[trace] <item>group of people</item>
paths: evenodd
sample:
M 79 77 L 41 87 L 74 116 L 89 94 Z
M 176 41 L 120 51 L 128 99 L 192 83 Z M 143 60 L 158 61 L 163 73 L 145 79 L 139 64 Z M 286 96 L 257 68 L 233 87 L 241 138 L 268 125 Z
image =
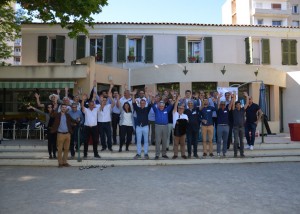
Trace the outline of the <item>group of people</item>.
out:
M 198 93 L 193 93 L 189 90 L 185 90 L 185 96 L 181 96 L 175 91 L 165 91 L 161 94 L 154 95 L 149 89 L 131 91 L 125 88 L 122 98 L 111 82 L 109 91 L 101 91 L 98 95 L 95 80 L 94 86 L 89 96 L 81 93 L 74 96 L 68 93 L 68 88 L 65 89 L 65 96 L 61 101 L 59 91 L 49 96 L 50 102 L 46 104 L 41 104 L 39 93 L 35 94 L 37 107 L 45 108 L 44 112 L 35 107 L 29 105 L 28 109 L 32 109 L 46 118 L 45 125 L 47 130 L 49 158 L 56 158 L 57 150 L 58 167 L 71 166 L 67 163 L 69 150 L 73 159 L 76 150 L 80 149 L 78 143 L 83 141 L 84 145 L 83 156 L 87 159 L 89 142 L 93 144 L 94 158 L 100 158 L 98 150 L 99 138 L 102 146 L 101 151 L 108 150 L 113 152 L 112 144 L 117 144 L 117 130 L 119 130 L 119 152 L 122 152 L 125 144 L 125 150 L 129 151 L 129 146 L 132 142 L 132 137 L 134 132 L 137 153 L 133 159 L 142 159 L 142 149 L 144 158 L 149 160 L 148 149 L 150 143 L 155 146 L 155 160 L 161 158 L 168 159 L 167 153 L 169 149 L 169 145 L 173 144 L 173 159 L 178 158 L 179 146 L 182 159 L 193 158 L 199 158 L 198 151 L 199 130 L 202 136 L 203 148 L 203 157 L 214 156 L 213 149 L 213 138 L 214 134 L 217 144 L 217 157 L 225 156 L 234 133 L 234 158 L 240 150 L 240 156 L 244 158 L 244 145 L 243 140 L 245 135 L 247 140 L 247 147 L 253 151 L 256 127 L 262 113 L 259 107 L 245 91 L 243 95 L 246 101 L 244 107 L 236 98 L 236 93 L 225 92 L 225 101 L 221 101 L 223 94 L 216 92 L 205 94 L 203 90 Z M 223 142 L 222 152 L 220 146 Z

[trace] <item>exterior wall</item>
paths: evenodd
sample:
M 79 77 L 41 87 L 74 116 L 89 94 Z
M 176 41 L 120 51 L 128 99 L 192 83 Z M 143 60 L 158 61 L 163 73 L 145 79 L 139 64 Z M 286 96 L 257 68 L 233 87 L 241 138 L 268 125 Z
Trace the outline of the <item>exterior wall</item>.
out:
M 249 0 L 248 2 L 244 0 L 236 0 L 236 4 L 237 18 L 237 24 L 252 24 L 250 18 L 250 4 Z
M 231 0 L 226 0 L 224 4 L 222 6 L 222 24 L 232 24 L 232 13 Z
M 293 123 L 300 120 L 300 112 L 298 107 L 300 106 L 299 92 L 300 90 L 300 69 L 297 70 L 299 71 L 293 71 L 288 73 L 287 78 L 287 86 L 288 86 L 283 92 L 283 117 L 284 131 L 287 132 L 289 131 L 288 123 Z

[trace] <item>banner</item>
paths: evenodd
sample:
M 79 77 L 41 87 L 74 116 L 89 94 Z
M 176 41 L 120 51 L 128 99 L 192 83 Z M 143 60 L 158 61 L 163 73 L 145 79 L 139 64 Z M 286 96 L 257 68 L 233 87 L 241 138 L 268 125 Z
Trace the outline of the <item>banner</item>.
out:
M 238 87 L 217 87 L 217 90 L 219 94 L 222 93 L 223 95 L 220 100 L 223 101 L 225 101 L 225 94 L 226 92 L 230 92 L 236 95 L 236 102 L 238 99 Z

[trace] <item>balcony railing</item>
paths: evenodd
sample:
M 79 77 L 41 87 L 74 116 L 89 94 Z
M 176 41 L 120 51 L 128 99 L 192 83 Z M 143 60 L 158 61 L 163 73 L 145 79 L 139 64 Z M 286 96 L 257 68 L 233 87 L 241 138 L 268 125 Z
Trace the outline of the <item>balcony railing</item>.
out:
M 252 15 L 260 15 L 278 17 L 288 17 L 290 15 L 290 11 L 288 10 L 271 9 L 269 8 L 254 8 L 252 12 Z

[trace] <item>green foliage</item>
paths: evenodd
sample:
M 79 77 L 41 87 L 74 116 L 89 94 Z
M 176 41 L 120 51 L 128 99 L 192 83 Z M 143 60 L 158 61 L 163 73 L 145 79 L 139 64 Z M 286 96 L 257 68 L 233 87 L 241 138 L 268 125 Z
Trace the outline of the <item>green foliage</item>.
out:
M 102 6 L 108 5 L 107 0 L 16 0 L 26 11 L 29 16 L 43 21 L 44 23 L 48 23 L 53 24 L 60 23 L 61 27 L 70 30 L 69 37 L 74 38 L 80 33 L 89 34 L 85 26 L 93 26 L 94 19 L 90 16 L 93 14 L 97 14 L 102 12 Z

